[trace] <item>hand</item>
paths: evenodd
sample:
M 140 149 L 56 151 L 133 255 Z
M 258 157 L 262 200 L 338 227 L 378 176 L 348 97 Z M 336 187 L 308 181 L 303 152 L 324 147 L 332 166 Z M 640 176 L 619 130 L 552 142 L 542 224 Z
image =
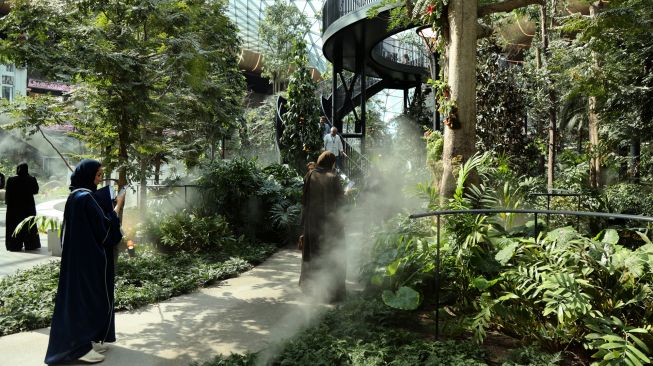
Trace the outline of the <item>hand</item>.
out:
M 124 191 L 116 197 L 116 205 L 114 210 L 117 212 L 123 208 L 125 200 L 126 194 L 126 190 Z

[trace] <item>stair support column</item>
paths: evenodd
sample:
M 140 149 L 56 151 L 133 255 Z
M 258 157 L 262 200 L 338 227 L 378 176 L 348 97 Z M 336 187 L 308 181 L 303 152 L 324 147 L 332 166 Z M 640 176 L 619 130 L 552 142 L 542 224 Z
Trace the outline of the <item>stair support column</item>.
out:
M 331 106 L 332 110 L 331 117 L 331 124 L 338 129 L 339 132 L 343 132 L 342 131 L 343 126 L 341 116 L 338 115 L 338 78 L 343 70 L 343 60 L 342 39 L 336 39 L 334 46 L 334 59 L 332 77 L 332 101 Z

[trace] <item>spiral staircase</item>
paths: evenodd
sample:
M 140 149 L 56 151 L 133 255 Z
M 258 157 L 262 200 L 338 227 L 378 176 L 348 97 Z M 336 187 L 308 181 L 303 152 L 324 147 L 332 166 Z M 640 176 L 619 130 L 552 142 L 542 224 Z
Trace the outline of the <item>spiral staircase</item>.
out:
M 320 95 L 322 114 L 328 118 L 330 124 L 342 131 L 344 117 L 350 113 L 354 114 L 354 133 L 342 133 L 346 153 L 349 157 L 346 161 L 344 174 L 353 179 L 358 179 L 364 176 L 369 164 L 364 154 L 366 127 L 366 115 L 365 102 L 374 95 L 385 89 L 398 89 L 406 91 L 411 88 L 420 86 L 428 77 L 429 62 L 418 46 L 402 43 L 392 36 L 410 28 L 400 27 L 390 28 L 390 11 L 398 5 L 379 6 L 380 0 L 326 0 L 322 9 L 323 31 L 322 36 L 324 57 L 333 64 L 333 76 L 328 87 L 322 86 Z M 275 123 L 277 144 L 283 132 L 283 117 L 286 111 L 286 99 L 279 97 L 277 103 L 277 117 Z M 368 17 L 373 7 L 378 13 L 375 17 Z M 353 144 L 352 139 L 359 139 L 360 143 Z

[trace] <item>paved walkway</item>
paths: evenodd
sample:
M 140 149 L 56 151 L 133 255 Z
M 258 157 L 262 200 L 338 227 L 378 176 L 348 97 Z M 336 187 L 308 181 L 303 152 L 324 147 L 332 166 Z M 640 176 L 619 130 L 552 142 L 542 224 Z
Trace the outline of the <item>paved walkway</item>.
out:
M 10 252 L 6 250 L 5 245 L 6 225 L 5 227 L 6 211 L 6 207 L 3 203 L 0 207 L 0 278 L 14 273 L 20 269 L 26 269 L 34 266 L 38 264 L 46 263 L 52 260 L 57 260 L 60 258 L 50 256 L 48 251 L 47 234 L 40 234 L 41 246 L 39 250 L 24 252 Z M 64 198 L 41 203 L 36 206 L 38 214 L 55 217 L 63 219 L 63 212 L 59 210 L 66 199 Z
M 102 364 L 106 366 L 120 365 L 157 366 L 187 365 L 192 361 L 208 360 L 216 354 L 241 353 L 245 351 L 257 351 L 265 349 L 264 353 L 274 352 L 280 342 L 305 326 L 327 307 L 312 302 L 299 292 L 297 284 L 300 267 L 300 254 L 297 250 L 284 249 L 274 255 L 261 265 L 239 277 L 227 280 L 215 286 L 134 311 L 116 313 L 117 343 L 111 345 Z M 18 365 L 23 366 L 42 365 L 47 347 L 49 328 L 0 337 L 0 365 Z

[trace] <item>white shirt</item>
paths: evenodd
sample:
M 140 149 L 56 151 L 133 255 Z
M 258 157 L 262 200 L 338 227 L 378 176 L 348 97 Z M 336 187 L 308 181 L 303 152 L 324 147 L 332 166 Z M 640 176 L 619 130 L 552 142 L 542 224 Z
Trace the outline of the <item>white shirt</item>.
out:
M 340 152 L 344 150 L 340 136 L 336 134 L 335 136 L 331 135 L 332 134 L 326 134 L 323 139 L 324 143 L 324 149 L 332 152 L 336 157 L 340 155 Z

